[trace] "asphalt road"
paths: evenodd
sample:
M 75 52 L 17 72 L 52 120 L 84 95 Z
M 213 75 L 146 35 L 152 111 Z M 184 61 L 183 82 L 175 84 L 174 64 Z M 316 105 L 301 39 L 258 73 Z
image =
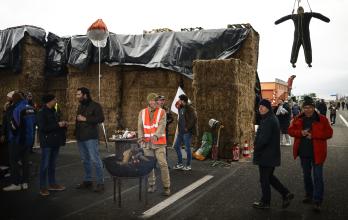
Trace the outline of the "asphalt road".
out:
M 280 219 L 284 220 L 297 219 L 305 220 L 310 219 L 316 220 L 323 219 L 348 219 L 348 126 L 339 115 L 348 121 L 348 111 L 339 111 L 336 123 L 333 127 L 335 136 L 329 141 L 328 157 L 324 166 L 325 194 L 321 213 L 313 213 L 312 206 L 302 204 L 304 192 L 301 168 L 298 160 L 293 160 L 291 147 L 282 146 L 282 166 L 277 168 L 275 173 L 282 182 L 295 194 L 295 198 L 287 209 L 281 209 L 281 196 L 272 190 L 271 210 L 256 210 L 251 207 L 251 203 L 260 199 L 260 191 L 257 167 L 250 162 L 235 162 L 227 166 L 219 165 L 212 168 L 210 160 L 202 161 L 193 161 L 192 171 L 184 171 L 170 170 L 173 195 L 168 198 L 161 195 L 160 178 L 157 182 L 159 186 L 156 192 L 148 195 L 148 206 L 138 199 L 138 181 L 133 179 L 123 181 L 122 192 L 122 208 L 118 208 L 117 204 L 113 203 L 112 191 L 113 187 L 112 181 L 106 172 L 106 189 L 104 193 L 95 193 L 91 191 L 83 191 L 77 190 L 73 187 L 82 180 L 83 172 L 76 145 L 73 143 L 61 148 L 56 174 L 58 181 L 67 187 L 66 191 L 53 193 L 47 198 L 40 197 L 38 193 L 38 180 L 36 169 L 38 165 L 40 154 L 36 153 L 30 156 L 33 162 L 32 173 L 33 174 L 29 190 L 16 192 L 6 192 L 0 191 L 0 219 L 50 219 L 139 219 L 143 218 L 158 219 L 248 219 Z M 169 150 L 171 162 L 173 165 L 176 157 L 174 150 Z M 1 179 L 0 186 L 6 186 L 8 179 Z M 103 145 L 101 147 L 102 155 L 107 155 Z

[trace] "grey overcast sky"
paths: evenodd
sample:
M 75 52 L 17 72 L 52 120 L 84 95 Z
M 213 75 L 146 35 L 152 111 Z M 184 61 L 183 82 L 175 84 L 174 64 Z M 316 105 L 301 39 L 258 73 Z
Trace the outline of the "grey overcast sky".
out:
M 313 59 L 312 68 L 308 68 L 304 60 L 303 50 L 301 48 L 297 64 L 297 68 L 293 69 L 289 61 L 293 39 L 294 23 L 290 20 L 275 26 L 274 21 L 283 16 L 291 14 L 294 0 L 216 0 L 212 1 L 192 0 L 98 0 L 94 1 L 88 0 L 61 0 L 57 1 L 37 0 L 12 0 L 2 2 L 0 9 L 0 29 L 21 25 L 34 25 L 61 36 L 81 34 L 86 34 L 86 30 L 97 18 L 102 18 L 111 32 L 122 34 L 141 34 L 143 30 L 150 30 L 154 28 L 169 28 L 178 32 L 180 28 L 199 27 L 206 29 L 226 28 L 227 24 L 250 23 L 260 35 L 260 45 L 258 71 L 261 81 L 273 81 L 277 78 L 287 81 L 288 77 L 293 74 L 297 75 L 293 85 L 293 94 L 298 95 L 314 92 L 320 97 L 329 98 L 331 94 L 348 95 L 348 77 L 347 72 L 348 58 L 348 30 L 344 29 L 348 27 L 348 0 L 309 0 L 312 11 L 320 13 L 330 18 L 332 22 L 328 23 L 313 18 L 310 26 L 312 45 Z M 302 0 L 301 5 L 308 11 L 310 11 L 306 0 Z

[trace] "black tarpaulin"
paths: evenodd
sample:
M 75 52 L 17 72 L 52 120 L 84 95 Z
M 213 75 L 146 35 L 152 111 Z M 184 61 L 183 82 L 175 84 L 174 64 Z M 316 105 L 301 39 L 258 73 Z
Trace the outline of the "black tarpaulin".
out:
M 248 28 L 237 28 L 235 29 L 224 29 L 204 30 L 188 32 L 170 32 L 136 35 L 121 35 L 110 33 L 106 47 L 101 48 L 101 62 L 110 65 L 135 65 L 144 66 L 150 68 L 162 68 L 175 71 L 192 78 L 192 62 L 197 59 L 205 60 L 214 59 L 224 59 L 228 58 L 238 50 L 250 31 Z M 98 63 L 98 49 L 94 47 L 86 36 L 73 36 L 70 42 L 71 49 L 69 55 L 68 64 L 81 69 L 85 69 L 90 62 Z
M 31 37 L 39 42 L 39 43 L 44 44 L 45 40 L 46 33 L 44 29 L 38 27 L 25 25 L 26 26 L 21 26 L 9 28 L 4 30 L 0 30 L 0 68 L 12 68 L 16 72 L 20 72 L 21 66 L 22 53 L 21 48 L 21 44 L 20 44 L 22 40 L 25 36 L 27 34 Z
M 248 35 L 250 30 L 249 28 L 232 28 L 230 29 L 220 29 L 204 30 L 185 32 L 167 32 L 137 35 L 121 35 L 110 33 L 106 47 L 101 48 L 101 62 L 110 65 L 136 65 L 151 68 L 162 68 L 172 70 L 192 78 L 192 62 L 197 59 L 203 60 L 216 59 L 223 59 L 230 58 L 239 48 Z M 20 26 L 0 31 L 0 68 L 5 68 L 10 67 L 19 73 L 21 61 L 21 41 L 26 34 L 44 44 L 46 48 L 45 73 L 49 75 L 58 75 L 67 73 L 67 64 L 83 70 L 91 63 L 98 63 L 98 48 L 94 47 L 86 35 L 61 38 L 51 32 L 47 36 L 47 43 L 46 45 L 45 32 L 43 29 L 32 26 Z
M 69 50 L 70 37 L 69 37 L 62 38 L 50 32 L 49 32 L 47 36 L 46 51 L 45 73 L 47 75 L 60 75 L 67 74 L 67 65 Z

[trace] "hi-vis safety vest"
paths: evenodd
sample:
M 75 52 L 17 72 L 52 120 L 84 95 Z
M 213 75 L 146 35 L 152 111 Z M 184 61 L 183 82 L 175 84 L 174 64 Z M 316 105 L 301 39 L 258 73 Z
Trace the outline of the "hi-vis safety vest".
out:
M 150 113 L 148 108 L 146 108 L 142 110 L 142 118 L 144 133 L 145 142 L 149 142 L 151 141 L 151 137 L 154 136 L 154 135 L 157 130 L 159 122 L 162 117 L 166 117 L 166 111 L 160 108 L 156 108 L 155 112 L 154 113 L 152 121 L 151 121 L 150 117 Z M 166 144 L 166 137 L 165 132 L 159 136 L 157 141 L 152 141 L 153 144 L 160 145 Z

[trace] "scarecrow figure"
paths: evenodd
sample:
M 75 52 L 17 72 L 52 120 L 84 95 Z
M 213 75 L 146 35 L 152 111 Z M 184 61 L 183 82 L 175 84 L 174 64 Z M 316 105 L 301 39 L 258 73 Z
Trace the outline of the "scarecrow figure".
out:
M 312 54 L 310 38 L 309 24 L 312 17 L 319 19 L 325 22 L 329 22 L 331 20 L 319 13 L 311 12 L 306 12 L 305 14 L 303 7 L 298 7 L 297 14 L 293 14 L 285 16 L 274 22 L 276 25 L 287 20 L 292 19 L 294 23 L 295 28 L 293 45 L 292 49 L 290 62 L 292 63 L 292 67 L 295 68 L 296 66 L 295 64 L 297 61 L 299 50 L 302 44 L 303 48 L 306 62 L 310 68 L 312 67 L 311 62 L 312 64 Z

